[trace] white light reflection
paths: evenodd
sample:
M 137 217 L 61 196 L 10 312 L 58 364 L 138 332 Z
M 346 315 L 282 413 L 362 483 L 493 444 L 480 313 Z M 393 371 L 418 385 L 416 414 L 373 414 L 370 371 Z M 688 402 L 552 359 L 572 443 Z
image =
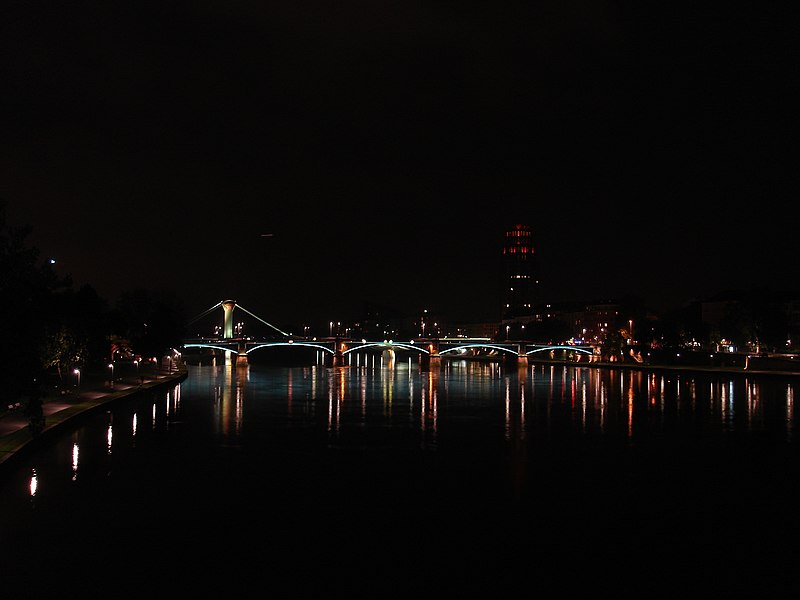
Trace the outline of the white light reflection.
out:
M 429 378 L 429 394 L 428 394 L 430 405 L 430 413 L 432 421 L 433 431 L 434 435 L 437 431 L 438 413 L 438 406 L 437 381 L 436 376 L 434 371 Z
M 31 497 L 35 497 L 37 492 L 38 484 L 38 480 L 36 470 L 33 468 L 29 485 L 29 492 Z
M 366 424 L 366 395 L 367 391 L 366 386 L 366 379 L 362 374 L 360 377 L 360 384 L 361 406 L 362 426 Z
M 598 393 L 595 397 L 596 397 L 600 407 L 600 428 L 601 432 L 605 432 L 606 428 L 606 424 L 607 408 L 606 399 L 602 393 Z M 592 386 L 591 382 L 587 382 L 585 376 L 582 383 L 582 394 L 584 398 L 588 397 L 591 389 L 597 389 L 596 381 Z M 590 370 L 589 376 L 591 377 L 594 370 Z
M 413 422 L 414 416 L 413 414 L 414 410 L 414 380 L 409 374 L 409 379 L 408 383 L 409 389 L 409 420 Z
M 753 418 L 757 416 L 760 408 L 760 397 L 758 384 L 754 382 L 747 384 L 747 414 L 748 428 L 752 427 Z
M 79 462 L 79 447 L 76 441 L 72 448 L 72 469 L 73 473 L 72 477 L 72 481 L 76 481 L 77 477 Z
M 791 440 L 792 434 L 793 412 L 794 402 L 794 389 L 791 384 L 787 384 L 786 397 L 786 414 L 787 436 L 788 439 Z
M 134 413 L 132 419 L 132 435 L 135 437 L 137 430 L 137 413 Z
M 112 440 L 113 434 L 112 427 L 112 423 L 108 423 L 106 438 L 107 442 L 107 453 L 109 456 L 112 452 Z

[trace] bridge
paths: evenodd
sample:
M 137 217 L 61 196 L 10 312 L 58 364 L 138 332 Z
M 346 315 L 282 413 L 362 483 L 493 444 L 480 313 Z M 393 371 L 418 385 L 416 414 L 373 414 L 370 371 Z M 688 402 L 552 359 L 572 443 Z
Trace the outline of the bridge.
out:
M 186 349 L 207 349 L 224 353 L 226 365 L 234 364 L 240 366 L 249 364 L 249 356 L 262 349 L 286 347 L 315 349 L 322 357 L 329 356 L 334 366 L 347 364 L 349 356 L 366 352 L 376 352 L 387 353 L 392 356 L 398 352 L 418 353 L 421 363 L 435 362 L 443 358 L 459 358 L 478 357 L 511 359 L 524 364 L 529 358 L 541 354 L 551 359 L 556 358 L 567 360 L 590 362 L 595 355 L 594 347 L 557 344 L 542 344 L 525 341 L 501 342 L 486 338 L 419 338 L 406 341 L 386 340 L 376 341 L 360 340 L 343 337 L 311 338 L 289 334 L 257 316 L 232 300 L 222 300 L 194 319 L 195 321 L 221 307 L 224 315 L 222 335 L 203 338 L 187 339 L 182 346 Z M 237 307 L 268 326 L 275 332 L 272 336 L 256 339 L 235 334 L 233 314 Z

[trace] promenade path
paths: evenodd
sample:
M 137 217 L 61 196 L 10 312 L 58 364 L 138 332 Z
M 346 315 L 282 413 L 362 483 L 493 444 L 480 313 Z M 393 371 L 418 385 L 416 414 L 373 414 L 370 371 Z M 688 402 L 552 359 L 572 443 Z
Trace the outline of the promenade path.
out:
M 48 396 L 43 399 L 44 429 L 35 436 L 29 428 L 29 420 L 22 407 L 5 411 L 0 416 L 0 471 L 4 463 L 26 447 L 33 446 L 36 441 L 46 439 L 53 430 L 70 419 L 126 396 L 181 381 L 187 377 L 187 369 L 183 366 L 171 370 L 157 369 L 142 374 L 141 383 L 137 382 L 115 381 L 112 387 L 108 380 L 104 380 L 88 378 L 79 391 L 64 396 Z

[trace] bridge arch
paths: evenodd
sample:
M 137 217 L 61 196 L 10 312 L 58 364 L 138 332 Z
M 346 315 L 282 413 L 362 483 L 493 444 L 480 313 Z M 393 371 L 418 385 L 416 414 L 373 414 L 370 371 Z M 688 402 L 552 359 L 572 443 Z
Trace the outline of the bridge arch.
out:
M 430 355 L 430 351 L 420 345 L 391 342 L 363 342 L 352 346 L 343 351 L 342 354 L 344 355 L 371 347 L 390 349 L 399 348 L 416 351 Z
M 546 346 L 527 351 L 525 354 L 529 356 L 536 353 L 541 352 L 555 350 L 565 350 L 578 352 L 591 355 L 593 354 L 593 351 L 583 348 L 575 346 L 567 345 L 553 345 L 549 346 Z
M 232 349 L 233 348 L 218 345 L 201 343 L 187 343 L 183 345 L 186 348 L 209 348 L 218 350 L 226 352 L 230 352 L 234 354 L 239 354 L 238 350 Z
M 290 342 L 267 342 L 258 344 L 246 350 L 245 354 L 249 354 L 256 350 L 269 347 L 307 347 L 318 349 L 332 354 L 336 354 L 334 350 L 323 345 L 305 342 L 298 342 L 292 341 Z
M 515 356 L 519 356 L 518 352 L 511 348 L 501 346 L 489 343 L 481 343 L 477 344 L 466 344 L 449 348 L 443 350 L 439 349 L 439 354 L 440 356 L 455 352 L 476 348 L 498 350 Z

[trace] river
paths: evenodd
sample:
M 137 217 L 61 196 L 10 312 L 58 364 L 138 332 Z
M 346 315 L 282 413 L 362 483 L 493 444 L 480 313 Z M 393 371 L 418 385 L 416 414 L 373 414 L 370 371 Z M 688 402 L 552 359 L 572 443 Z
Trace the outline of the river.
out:
M 6 592 L 19 587 L 40 597 L 54 588 L 62 597 L 149 593 L 363 597 L 497 595 L 520 594 L 561 598 L 587 593 L 635 597 L 672 597 L 681 593 L 776 597 L 799 591 L 794 575 L 800 499 L 795 379 L 532 364 L 521 368 L 493 362 L 447 361 L 428 370 L 409 360 L 388 366 L 366 360 L 357 366 L 190 366 L 188 379 L 175 386 L 136 395 L 65 428 L 55 441 L 16 464 L 0 478 L 0 557 Z

